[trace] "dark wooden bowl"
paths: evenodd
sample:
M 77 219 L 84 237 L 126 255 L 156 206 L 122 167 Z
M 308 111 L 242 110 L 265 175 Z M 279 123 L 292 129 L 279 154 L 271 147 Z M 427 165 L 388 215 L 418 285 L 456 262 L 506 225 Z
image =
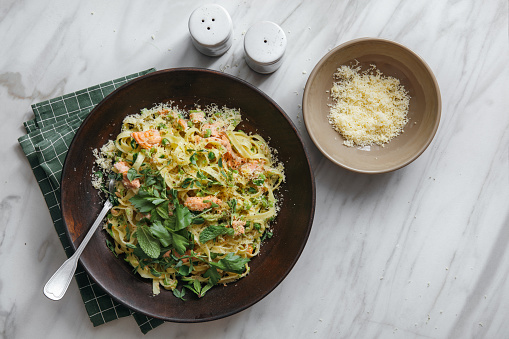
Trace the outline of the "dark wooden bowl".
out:
M 116 258 L 104 243 L 108 236 L 104 230 L 98 230 L 81 256 L 81 263 L 92 279 L 116 300 L 135 311 L 167 321 L 180 322 L 201 322 L 222 318 L 239 312 L 254 304 L 270 293 L 288 274 L 300 256 L 307 240 L 313 221 L 315 206 L 315 184 L 306 151 L 297 130 L 285 113 L 272 99 L 250 84 L 238 78 L 216 71 L 192 68 L 181 68 L 158 71 L 135 79 L 116 90 L 99 103 L 85 120 L 76 135 L 71 145 L 63 168 L 61 188 L 61 207 L 68 236 L 76 249 L 101 209 L 103 201 L 91 184 L 94 159 L 92 150 L 101 146 L 120 132 L 121 123 L 126 115 L 137 113 L 143 108 L 149 108 L 158 103 L 172 101 L 182 107 L 192 108 L 196 102 L 202 105 L 215 104 L 240 109 L 244 120 L 240 128 L 246 131 L 255 131 L 268 140 L 270 145 L 278 150 L 278 157 L 285 165 L 286 181 L 277 195 L 282 199 L 281 210 L 274 223 L 274 236 L 263 244 L 260 254 L 250 262 L 251 272 L 247 277 L 227 286 L 217 286 L 210 290 L 204 298 L 198 299 L 187 293 L 187 301 L 178 300 L 170 291 L 162 289 L 160 295 L 152 296 L 152 282 L 132 273 L 132 268 L 121 258 Z

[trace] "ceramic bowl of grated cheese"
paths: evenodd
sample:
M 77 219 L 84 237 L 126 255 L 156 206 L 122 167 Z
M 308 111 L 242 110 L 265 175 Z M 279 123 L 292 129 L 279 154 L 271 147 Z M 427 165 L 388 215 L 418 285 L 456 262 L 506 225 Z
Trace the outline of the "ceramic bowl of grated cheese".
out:
M 388 40 L 372 38 L 363 38 L 347 42 L 333 49 L 322 58 L 314 68 L 307 81 L 303 98 L 303 115 L 306 127 L 311 138 L 320 151 L 329 159 L 338 165 L 355 172 L 372 174 L 390 172 L 404 167 L 420 156 L 430 144 L 438 128 L 441 112 L 441 98 L 438 84 L 432 70 L 419 56 L 403 45 Z

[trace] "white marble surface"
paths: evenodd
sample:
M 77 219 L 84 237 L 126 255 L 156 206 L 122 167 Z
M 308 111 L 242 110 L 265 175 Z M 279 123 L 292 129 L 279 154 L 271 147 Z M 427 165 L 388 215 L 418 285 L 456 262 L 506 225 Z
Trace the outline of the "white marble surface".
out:
M 41 287 L 65 258 L 41 194 L 16 138 L 23 134 L 22 122 L 31 118 L 30 104 L 151 67 L 160 69 L 184 66 L 196 66 L 225 71 L 255 84 L 280 104 L 298 127 L 308 147 L 316 179 L 317 199 L 315 220 L 307 246 L 292 272 L 276 290 L 256 305 L 229 318 L 202 324 L 165 324 L 150 332 L 146 337 L 299 338 L 500 338 L 509 336 L 509 252 L 509 104 L 508 2 L 467 0 L 365 1 L 312 0 L 302 1 L 217 1 L 229 11 L 234 24 L 234 46 L 221 58 L 204 57 L 193 48 L 187 29 L 187 19 L 195 7 L 210 1 L 35 1 L 1 0 L 0 5 L 0 133 L 3 146 L 0 151 L 0 338 L 73 338 L 142 337 L 133 318 L 125 318 L 94 328 L 87 316 L 75 282 L 59 303 L 44 298 Z M 441 125 L 433 142 L 418 160 L 397 172 L 375 176 L 355 174 L 335 166 L 320 154 L 308 138 L 302 118 L 301 103 L 304 85 L 314 65 L 331 48 L 351 39 L 368 36 L 390 39 L 406 45 L 424 58 L 433 70 L 441 88 L 443 104 Z M 263 20 L 275 21 L 287 32 L 287 57 L 279 70 L 268 77 L 251 72 L 243 58 L 243 34 L 253 23 Z

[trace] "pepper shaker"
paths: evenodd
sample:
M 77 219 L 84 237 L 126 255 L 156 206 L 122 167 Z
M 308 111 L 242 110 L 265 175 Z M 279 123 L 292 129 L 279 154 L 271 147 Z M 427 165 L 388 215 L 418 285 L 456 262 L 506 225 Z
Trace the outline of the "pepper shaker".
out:
M 233 27 L 231 18 L 227 11 L 222 7 L 216 4 L 206 4 L 194 10 L 189 19 L 188 25 L 193 44 L 201 53 L 210 56 L 219 56 L 225 53 L 232 45 Z
M 267 74 L 274 72 L 281 66 L 287 43 L 286 35 L 280 26 L 270 21 L 262 21 L 251 26 L 245 35 L 244 40 L 244 46 L 246 61 L 251 68 L 258 73 Z

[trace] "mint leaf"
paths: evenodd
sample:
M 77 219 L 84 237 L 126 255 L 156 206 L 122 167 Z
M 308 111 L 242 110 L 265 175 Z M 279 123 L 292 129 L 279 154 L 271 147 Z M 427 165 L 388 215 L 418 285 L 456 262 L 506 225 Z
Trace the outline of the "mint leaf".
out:
M 246 269 L 245 266 L 250 260 L 249 258 L 243 258 L 239 256 L 232 253 L 228 253 L 225 257 L 217 262 L 209 262 L 210 265 L 224 271 L 231 272 L 239 274 L 244 273 Z
M 195 224 L 203 224 L 205 221 L 206 220 L 202 217 L 195 217 L 192 219 L 192 223 Z
M 199 236 L 199 240 L 202 244 L 208 241 L 216 238 L 217 236 L 225 234 L 231 235 L 235 234 L 233 228 L 227 228 L 222 225 L 211 225 L 203 230 L 200 234 Z
M 139 225 L 136 231 L 136 235 L 140 246 L 143 251 L 150 257 L 155 259 L 159 257 L 160 253 L 160 248 L 159 241 L 152 235 L 150 230 L 147 226 L 143 225 Z
M 193 217 L 192 213 L 190 212 L 188 208 L 183 206 L 179 204 L 177 204 L 175 209 L 176 213 L 176 231 L 183 229 L 190 225 L 192 221 Z
M 138 241 L 138 243 L 137 245 L 133 250 L 133 254 L 139 258 L 140 260 L 140 264 L 141 266 L 145 259 L 152 260 L 152 258 L 151 258 L 142 250 L 140 245 Z

